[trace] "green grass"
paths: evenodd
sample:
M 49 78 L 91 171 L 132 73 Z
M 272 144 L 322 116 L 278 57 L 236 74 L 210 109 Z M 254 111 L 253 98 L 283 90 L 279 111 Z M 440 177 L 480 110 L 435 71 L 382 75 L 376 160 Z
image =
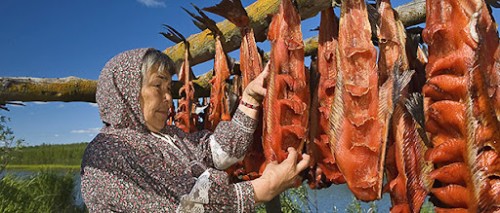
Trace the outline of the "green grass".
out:
M 19 177 L 9 174 L 0 180 L 0 208 L 0 212 L 75 212 L 77 213 L 86 211 L 85 207 L 74 206 L 73 190 L 74 186 L 74 173 L 66 172 L 68 173 L 63 174 L 45 170 L 28 177 Z
M 27 165 L 12 165 L 8 164 L 6 168 L 8 170 L 16 170 L 31 171 L 50 170 L 62 170 L 77 171 L 80 169 L 80 165 L 70 165 L 50 164 L 43 164 L 35 165 L 37 164 Z

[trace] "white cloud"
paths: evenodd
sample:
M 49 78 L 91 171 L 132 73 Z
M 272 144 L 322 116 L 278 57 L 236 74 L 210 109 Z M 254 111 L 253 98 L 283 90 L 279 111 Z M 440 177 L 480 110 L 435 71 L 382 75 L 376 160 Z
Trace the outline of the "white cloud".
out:
M 35 104 L 42 105 L 48 104 L 48 102 L 35 101 L 31 103 Z
M 94 107 L 98 107 L 97 103 L 89 103 L 90 106 Z
M 71 133 L 82 134 L 95 134 L 99 133 L 100 128 L 88 128 L 90 129 L 76 130 L 71 130 Z
M 143 4 L 148 7 L 164 7 L 166 6 L 165 2 L 164 2 L 161 0 L 136 0 L 140 3 Z
M 54 137 L 59 137 L 59 135 L 57 134 L 55 134 Z

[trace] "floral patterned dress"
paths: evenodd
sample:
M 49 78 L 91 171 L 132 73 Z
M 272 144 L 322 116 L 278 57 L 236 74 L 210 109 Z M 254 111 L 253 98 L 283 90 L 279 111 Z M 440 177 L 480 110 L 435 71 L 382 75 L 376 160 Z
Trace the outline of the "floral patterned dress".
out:
M 167 126 L 159 133 L 152 133 L 147 130 L 140 106 L 139 100 L 142 78 L 141 69 L 143 56 L 148 49 L 135 49 L 118 54 L 106 64 L 99 77 L 96 97 L 102 121 L 105 125 L 86 149 L 83 157 L 81 169 L 81 189 L 85 204 L 91 212 L 253 212 L 255 203 L 253 188 L 251 182 L 230 183 L 228 175 L 223 170 L 242 159 L 252 140 L 257 122 L 238 110 L 231 121 L 220 123 L 214 132 L 202 131 L 188 134 L 173 126 Z

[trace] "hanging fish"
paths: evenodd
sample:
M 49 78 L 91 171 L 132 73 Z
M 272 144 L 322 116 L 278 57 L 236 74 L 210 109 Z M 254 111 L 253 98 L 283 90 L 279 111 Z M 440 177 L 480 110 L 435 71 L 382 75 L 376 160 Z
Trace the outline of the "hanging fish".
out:
M 330 141 L 337 165 L 344 176 L 349 188 L 358 199 L 368 201 L 379 199 L 381 195 L 385 149 L 385 140 L 382 136 L 384 121 L 379 111 L 388 107 L 386 101 L 379 99 L 377 59 L 377 52 L 371 41 L 371 30 L 365 2 L 361 0 L 342 0 L 341 5 L 341 12 L 339 30 L 339 53 L 336 58 L 340 64 L 340 70 L 335 90 L 335 97 L 330 117 L 331 129 L 330 135 L 332 135 Z
M 274 15 L 270 24 L 268 32 L 268 39 L 271 43 L 270 69 L 267 81 L 267 93 L 264 99 L 264 127 L 263 136 L 264 140 L 263 145 L 266 161 L 276 161 L 280 162 L 287 158 L 287 147 L 294 147 L 300 154 L 308 135 L 309 88 L 308 81 L 304 64 L 304 47 L 300 25 L 301 20 L 299 14 L 290 0 L 282 0 L 280 4 L 278 13 Z
M 486 4 L 482 0 L 442 1 L 428 0 L 426 7 L 426 27 L 423 32 L 423 37 L 429 48 L 429 62 L 426 68 L 427 82 L 423 90 L 426 122 L 425 127 L 434 147 L 426 153 L 426 159 L 434 163 L 435 167 L 429 176 L 437 182 L 431 190 L 432 200 L 438 212 L 450 211 L 475 212 L 495 212 L 500 211 L 500 160 L 499 156 L 500 148 L 500 126 L 495 114 L 494 103 L 490 98 L 487 78 L 496 78 L 491 70 L 495 62 L 494 56 L 498 46 L 498 36 Z
M 330 147 L 328 131 L 331 129 L 329 120 L 330 110 L 333 104 L 334 95 L 337 78 L 338 68 L 336 55 L 338 50 L 338 19 L 335 15 L 332 6 L 321 12 L 318 43 L 318 48 L 317 59 L 312 59 L 310 68 L 311 76 L 311 87 L 312 93 L 310 119 L 310 138 L 306 146 L 311 159 L 308 181 L 310 188 L 317 189 L 330 186 L 333 183 L 338 184 L 345 183 L 344 178 L 337 166 Z
M 423 129 L 418 127 L 418 118 L 423 118 L 422 102 L 418 95 L 410 96 L 411 90 L 421 91 L 417 88 L 412 88 L 408 85 L 414 72 L 411 68 L 406 48 L 407 43 L 405 29 L 401 21 L 397 18 L 389 0 L 380 0 L 377 2 L 379 17 L 377 36 L 380 52 L 378 63 L 381 77 L 378 82 L 383 82 L 380 92 L 382 100 L 387 100 L 386 107 L 381 114 L 384 119 L 383 125 L 382 139 L 387 138 L 387 151 L 385 166 L 386 176 L 388 183 L 386 187 L 390 194 L 392 203 L 391 212 L 419 212 L 433 182 L 428 179 L 428 174 L 432 169 L 431 165 L 424 160 L 424 155 L 427 148 L 424 141 L 426 137 L 421 135 Z M 407 99 L 412 100 L 406 105 Z M 413 79 L 418 81 L 418 75 Z M 417 114 L 421 117 L 411 117 Z M 415 51 L 412 55 L 418 55 Z
M 212 7 L 204 8 L 204 10 L 217 14 L 227 19 L 238 27 L 239 27 L 241 35 L 240 54 L 240 69 L 242 77 L 242 90 L 244 90 L 250 82 L 258 76 L 263 70 L 261 58 L 256 44 L 254 32 L 250 25 L 249 18 L 240 0 L 222 0 L 220 3 Z M 246 180 L 250 180 L 260 176 L 259 170 L 263 170 L 265 163 L 265 159 L 262 146 L 262 113 L 259 113 L 259 123 L 255 133 L 254 134 L 254 140 L 250 147 L 243 161 L 235 166 L 236 176 L 242 176 L 242 179 Z
M 189 64 L 189 44 L 183 35 L 170 26 L 168 25 L 164 25 L 167 29 L 168 33 L 160 33 L 164 36 L 170 40 L 177 43 L 183 42 L 185 49 L 184 61 L 181 65 L 179 73 L 179 81 L 183 83 L 183 86 L 179 90 L 179 96 L 181 97 L 178 103 L 178 110 L 174 117 L 175 121 L 175 125 L 187 133 L 196 131 L 196 125 L 197 119 L 193 117 L 192 110 L 193 112 L 194 94 L 195 92 L 191 77 L 192 73 L 191 68 Z
M 202 23 L 204 27 L 208 28 L 214 36 L 215 40 L 214 74 L 210 82 L 212 86 L 211 88 L 209 108 L 205 123 L 205 129 L 213 131 L 220 121 L 227 121 L 231 119 L 229 103 L 227 95 L 228 90 L 226 83 L 230 76 L 229 66 L 226 54 L 224 50 L 222 42 L 223 34 L 217 26 L 215 22 L 205 15 L 204 12 L 194 5 L 192 6 L 194 7 L 200 15 L 200 16 L 194 14 L 184 9 L 189 14 L 199 23 Z

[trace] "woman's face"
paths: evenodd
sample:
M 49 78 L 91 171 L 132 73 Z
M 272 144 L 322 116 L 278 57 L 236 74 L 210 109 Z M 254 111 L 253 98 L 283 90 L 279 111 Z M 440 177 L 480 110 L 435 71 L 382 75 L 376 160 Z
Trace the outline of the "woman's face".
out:
M 143 112 L 144 118 L 148 129 L 153 132 L 158 132 L 165 126 L 171 104 L 172 104 L 172 97 L 170 93 L 171 89 L 171 79 L 170 75 L 166 74 L 162 74 L 157 72 L 157 66 L 153 66 L 151 70 L 146 73 L 146 78 L 142 86 L 141 90 L 140 101 Z

